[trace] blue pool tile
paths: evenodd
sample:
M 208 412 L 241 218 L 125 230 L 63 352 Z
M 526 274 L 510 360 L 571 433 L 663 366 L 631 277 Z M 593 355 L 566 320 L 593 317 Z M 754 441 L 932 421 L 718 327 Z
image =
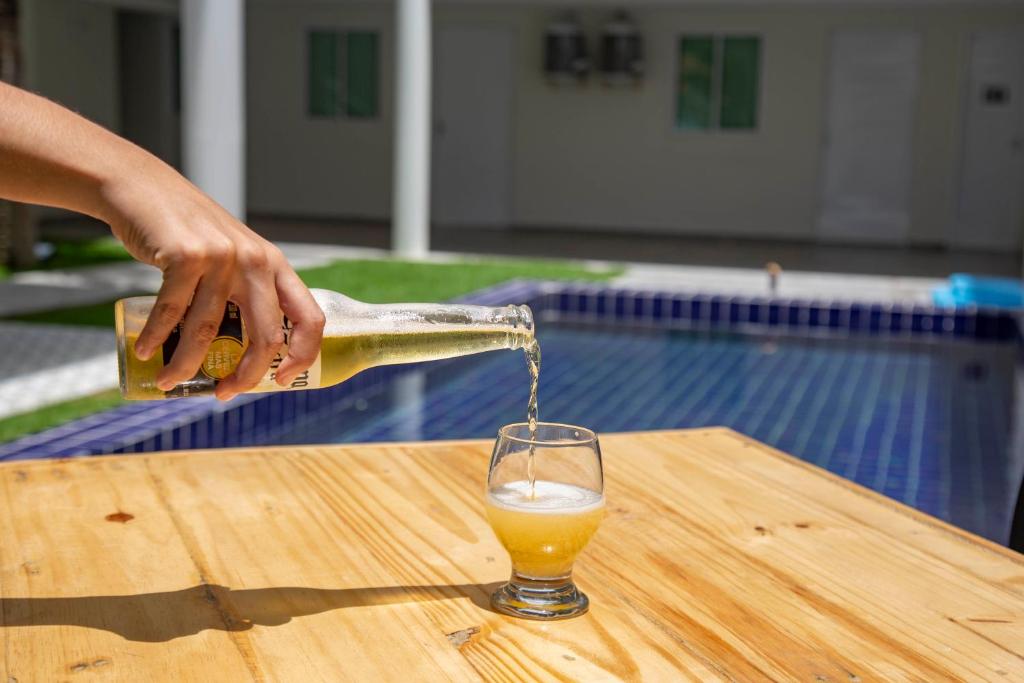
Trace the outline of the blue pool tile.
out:
M 905 318 L 905 314 L 901 311 L 899 309 L 890 311 L 889 316 L 889 331 L 893 333 L 899 333 L 903 331 L 903 329 Z
M 801 315 L 802 307 L 798 304 L 792 303 L 787 306 L 787 317 L 786 322 L 791 327 L 796 327 L 801 325 Z
M 830 306 L 827 310 L 827 326 L 833 330 L 839 329 L 840 325 L 840 316 L 841 312 L 838 306 Z
M 859 303 L 850 304 L 849 311 L 848 325 L 850 331 L 862 331 L 865 326 L 865 307 Z
M 689 308 L 684 306 L 684 300 L 680 298 L 676 297 L 671 300 L 671 311 L 670 315 L 673 320 L 682 320 L 689 317 Z
M 615 296 L 614 303 L 614 316 L 618 319 L 623 319 L 626 315 L 626 293 L 620 293 Z
M 706 320 L 710 323 L 717 323 L 723 320 L 723 307 L 724 303 L 721 298 L 716 297 L 709 300 L 707 304 L 707 312 L 705 316 Z M 732 315 L 733 303 L 728 304 L 729 314 L 728 320 L 731 324 L 735 321 Z
M 868 311 L 868 324 L 867 328 L 870 333 L 874 334 L 878 334 L 883 331 L 883 314 L 881 306 L 877 305 L 871 305 Z
M 651 318 L 656 321 L 662 321 L 665 317 L 665 311 L 667 299 L 663 296 L 656 296 L 652 298 L 651 305 Z

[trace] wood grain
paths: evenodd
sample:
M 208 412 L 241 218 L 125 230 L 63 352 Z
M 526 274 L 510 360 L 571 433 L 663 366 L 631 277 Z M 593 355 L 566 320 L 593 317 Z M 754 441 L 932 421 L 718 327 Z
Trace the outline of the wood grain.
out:
M 541 623 L 504 618 L 487 609 L 488 593 L 508 575 L 508 560 L 484 519 L 482 496 L 490 443 L 462 442 L 236 450 L 13 463 L 0 466 L 0 626 L 4 682 L 100 680 L 156 681 L 519 680 L 732 680 L 867 681 L 1024 680 L 1024 558 L 724 429 L 704 430 L 603 435 L 609 516 L 577 564 L 577 583 L 592 597 L 591 613 L 567 622 Z

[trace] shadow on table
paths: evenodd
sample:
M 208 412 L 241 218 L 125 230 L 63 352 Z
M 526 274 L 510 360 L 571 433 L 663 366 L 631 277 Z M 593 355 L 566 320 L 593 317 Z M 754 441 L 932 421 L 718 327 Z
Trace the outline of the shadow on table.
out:
M 80 626 L 110 631 L 132 641 L 161 642 L 198 633 L 203 630 L 246 631 L 255 625 L 276 626 L 289 622 L 292 618 L 344 608 L 454 599 L 466 597 L 479 607 L 490 610 L 489 596 L 500 584 L 423 585 L 338 589 L 289 587 L 234 590 L 220 585 L 199 585 L 177 591 L 124 595 L 41 598 L 0 598 L 0 627 L 47 625 Z

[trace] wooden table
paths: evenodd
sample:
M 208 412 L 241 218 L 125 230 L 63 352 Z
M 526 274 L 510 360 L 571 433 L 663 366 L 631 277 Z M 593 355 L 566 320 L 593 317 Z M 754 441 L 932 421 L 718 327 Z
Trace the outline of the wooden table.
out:
M 603 435 L 609 516 L 577 565 L 577 582 L 592 597 L 592 612 L 575 620 L 543 624 L 498 616 L 487 608 L 488 593 L 508 575 L 508 560 L 483 518 L 482 495 L 490 443 L 472 442 L 235 450 L 10 463 L 0 467 L 0 614 L 4 681 L 328 681 L 529 679 L 550 680 L 789 680 L 852 683 L 871 680 L 1024 680 L 1024 558 L 724 429 Z

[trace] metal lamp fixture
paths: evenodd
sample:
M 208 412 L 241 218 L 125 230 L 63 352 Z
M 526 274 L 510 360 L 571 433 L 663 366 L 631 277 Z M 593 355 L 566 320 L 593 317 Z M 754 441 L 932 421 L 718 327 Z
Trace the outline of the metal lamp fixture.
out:
M 644 68 L 642 36 L 625 11 L 618 11 L 603 28 L 601 42 L 601 59 L 600 66 L 605 82 L 609 84 L 631 84 L 636 82 L 642 77 Z
M 584 80 L 590 71 L 591 65 L 587 50 L 586 39 L 578 21 L 573 13 L 566 13 L 562 18 L 549 24 L 545 30 L 544 70 L 548 80 L 555 83 L 564 82 L 578 82 Z

